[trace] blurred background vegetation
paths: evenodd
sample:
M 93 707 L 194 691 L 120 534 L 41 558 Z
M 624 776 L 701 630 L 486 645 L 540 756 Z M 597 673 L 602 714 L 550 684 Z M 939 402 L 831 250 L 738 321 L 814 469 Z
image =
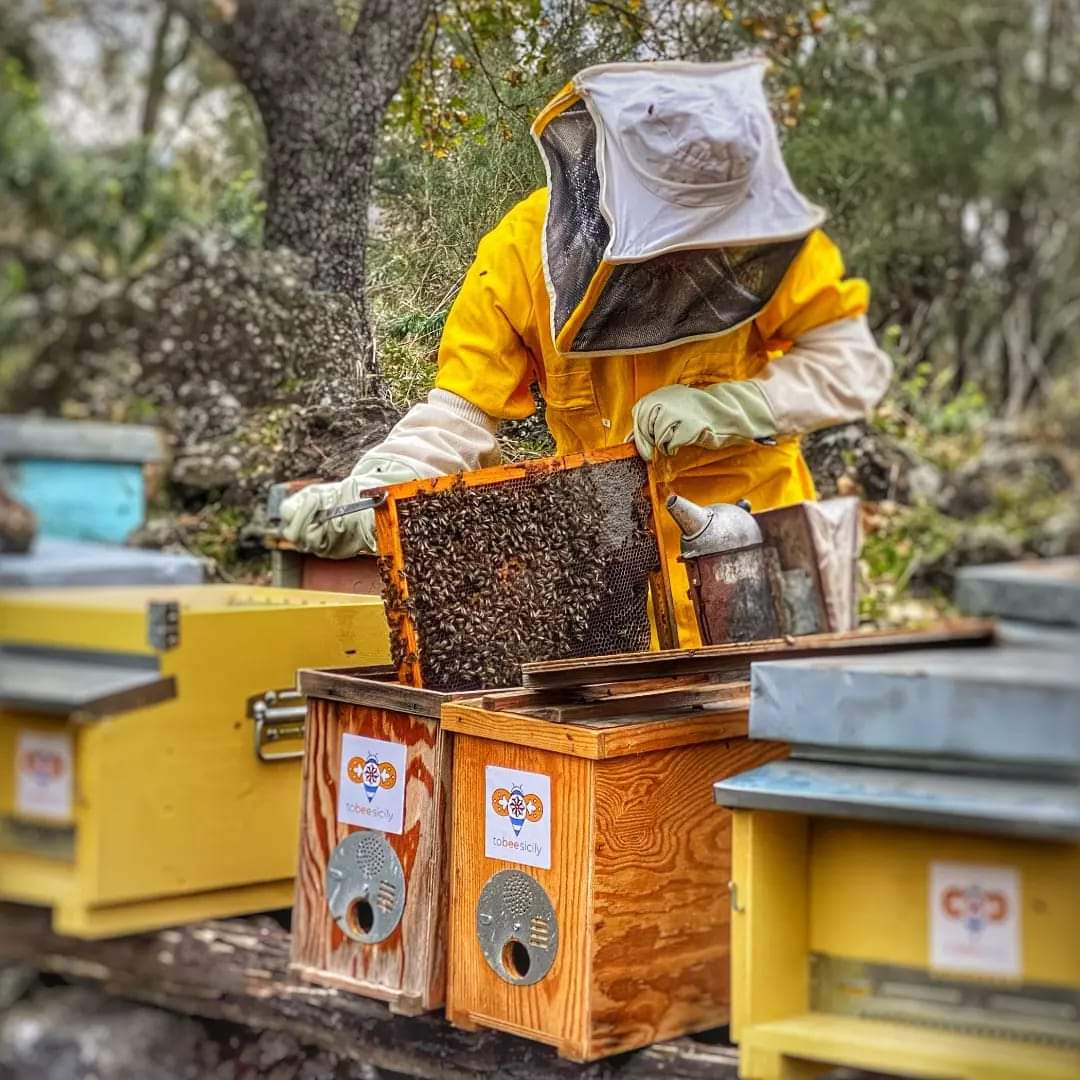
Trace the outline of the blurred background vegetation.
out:
M 347 472 L 353 455 L 431 386 L 440 329 L 481 235 L 544 178 L 528 129 L 533 114 L 579 67 L 626 58 L 723 59 L 753 51 L 771 58 L 770 89 L 790 168 L 804 193 L 831 210 L 829 231 L 873 290 L 872 323 L 896 362 L 896 385 L 871 422 L 815 435 L 807 451 L 823 494 L 858 492 L 866 498 L 866 616 L 892 622 L 942 600 L 954 567 L 966 562 L 1080 551 L 1077 477 L 1080 436 L 1080 0 L 959 0 L 955 3 L 622 0 L 618 2 L 449 0 L 436 6 L 380 127 L 366 214 L 366 290 L 346 304 L 346 285 L 326 286 L 317 251 L 283 249 L 280 225 L 267 229 L 267 103 L 186 5 L 149 0 L 10 0 L 0 10 L 0 408 L 160 423 L 171 433 L 175 458 L 157 513 L 140 542 L 183 546 L 213 558 L 222 577 L 263 573 L 259 502 L 270 480 Z M 545 452 L 544 425 L 538 420 L 511 428 L 504 440 L 512 456 Z M 322 0 L 344 30 L 363 25 L 365 6 Z M 238 6 L 233 0 L 206 0 L 201 14 L 228 22 Z M 359 367 L 362 393 L 341 393 Z

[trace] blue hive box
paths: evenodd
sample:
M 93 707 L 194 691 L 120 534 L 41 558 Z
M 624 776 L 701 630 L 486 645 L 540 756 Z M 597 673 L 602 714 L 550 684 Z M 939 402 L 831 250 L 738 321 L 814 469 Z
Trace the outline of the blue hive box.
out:
M 41 536 L 114 543 L 120 543 L 145 520 L 146 505 L 145 466 L 161 464 L 165 456 L 161 432 L 146 426 L 10 416 L 0 417 L 0 480 L 12 496 L 32 509 L 36 515 Z

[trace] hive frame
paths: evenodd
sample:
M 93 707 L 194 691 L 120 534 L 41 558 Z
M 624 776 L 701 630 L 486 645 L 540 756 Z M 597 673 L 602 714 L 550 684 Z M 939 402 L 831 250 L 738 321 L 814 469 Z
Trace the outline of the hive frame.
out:
M 398 524 L 398 503 L 422 493 L 435 493 L 463 484 L 469 488 L 522 479 L 541 473 L 550 473 L 575 469 L 584 466 L 624 460 L 636 456 L 637 450 L 629 443 L 593 451 L 580 452 L 557 458 L 536 459 L 457 474 L 422 479 L 375 490 L 372 495 L 385 494 L 385 499 L 375 510 L 377 545 L 386 570 L 400 587 L 399 599 L 403 605 L 408 600 L 408 583 L 404 573 L 404 558 Z M 678 648 L 678 637 L 674 615 L 669 570 L 656 524 L 667 494 L 665 485 L 660 484 L 651 465 L 647 469 L 651 511 L 651 529 L 657 543 L 660 569 L 650 574 L 650 594 L 653 618 L 660 649 Z M 422 681 L 418 639 L 415 626 L 407 613 L 403 611 L 399 628 L 391 627 L 391 633 L 399 633 L 403 649 L 397 677 L 404 686 L 422 687 Z

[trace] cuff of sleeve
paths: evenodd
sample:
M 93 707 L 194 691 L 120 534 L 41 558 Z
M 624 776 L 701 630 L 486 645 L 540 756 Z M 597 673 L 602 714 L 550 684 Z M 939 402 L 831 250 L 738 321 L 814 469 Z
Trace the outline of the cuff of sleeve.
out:
M 453 392 L 437 388 L 430 391 L 428 398 L 429 403 L 444 408 L 467 422 L 482 428 L 493 434 L 497 431 L 498 421 L 473 404 L 465 398 Z

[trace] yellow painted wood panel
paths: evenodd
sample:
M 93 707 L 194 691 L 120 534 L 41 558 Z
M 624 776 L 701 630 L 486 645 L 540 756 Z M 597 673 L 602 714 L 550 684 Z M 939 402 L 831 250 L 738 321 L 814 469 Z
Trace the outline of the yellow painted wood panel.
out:
M 76 870 L 72 863 L 28 852 L 6 851 L 0 854 L 0 896 L 10 901 L 40 905 L 50 905 L 78 892 Z
M 87 902 L 95 904 L 228 887 L 294 876 L 298 832 L 300 761 L 264 763 L 253 752 L 253 722 L 245 716 L 245 700 L 268 689 L 293 686 L 298 667 L 384 663 L 388 657 L 382 605 L 376 598 L 352 598 L 349 604 L 283 606 L 270 603 L 181 614 L 179 647 L 162 654 L 163 673 L 176 675 L 177 698 L 86 727 L 79 773 L 85 777 L 87 828 L 79 830 L 79 859 L 86 867 Z
M 83 906 L 73 894 L 63 898 L 54 908 L 53 924 L 55 932 L 89 939 L 112 937 L 213 918 L 224 918 L 253 912 L 289 908 L 293 901 L 293 879 L 279 881 L 266 881 L 225 889 L 96 907 Z
M 468 1027 L 479 1024 L 521 1034 L 557 1046 L 563 1055 L 582 1060 L 589 1049 L 588 1012 L 590 976 L 588 903 L 593 827 L 593 763 L 585 759 L 468 736 L 456 736 L 454 750 L 453 855 L 451 877 L 451 947 L 447 994 L 447 1017 L 456 1025 Z M 476 905 L 482 887 L 498 870 L 517 869 L 535 878 L 547 892 L 558 920 L 559 940 L 557 956 L 547 976 L 531 986 L 511 985 L 498 976 L 485 962 L 476 934 Z M 551 778 L 551 869 L 545 870 L 485 857 L 485 768 L 489 765 L 545 774 Z
M 27 589 L 0 591 L 0 636 L 5 642 L 48 647 L 116 651 L 149 654 L 154 652 L 147 638 L 147 612 L 150 602 L 174 602 L 180 605 L 181 623 L 197 613 L 227 615 L 262 609 L 342 609 L 359 602 L 382 608 L 378 597 L 252 586 L 218 585 L 157 586 L 113 586 L 101 588 Z
M 740 1045 L 740 1077 L 744 1080 L 793 1080 L 825 1074 L 840 1066 L 876 1072 L 938 1080 L 1074 1080 L 1080 1075 L 1080 1050 L 948 1032 L 893 1022 L 865 1020 L 814 1013 L 808 1013 L 751 1028 Z
M 732 916 L 732 1033 L 737 1042 L 752 1025 L 805 1011 L 809 1005 L 808 961 L 809 905 L 807 847 L 807 819 L 798 815 L 737 809 L 734 813 L 734 881 L 737 909 Z
M 1023 978 L 1036 982 L 1080 987 L 1080 845 L 906 828 L 814 818 L 809 844 L 811 856 L 810 950 L 841 957 L 924 968 L 929 964 L 928 876 L 930 863 L 937 860 L 1014 868 L 1020 872 L 1022 896 L 1021 927 Z

